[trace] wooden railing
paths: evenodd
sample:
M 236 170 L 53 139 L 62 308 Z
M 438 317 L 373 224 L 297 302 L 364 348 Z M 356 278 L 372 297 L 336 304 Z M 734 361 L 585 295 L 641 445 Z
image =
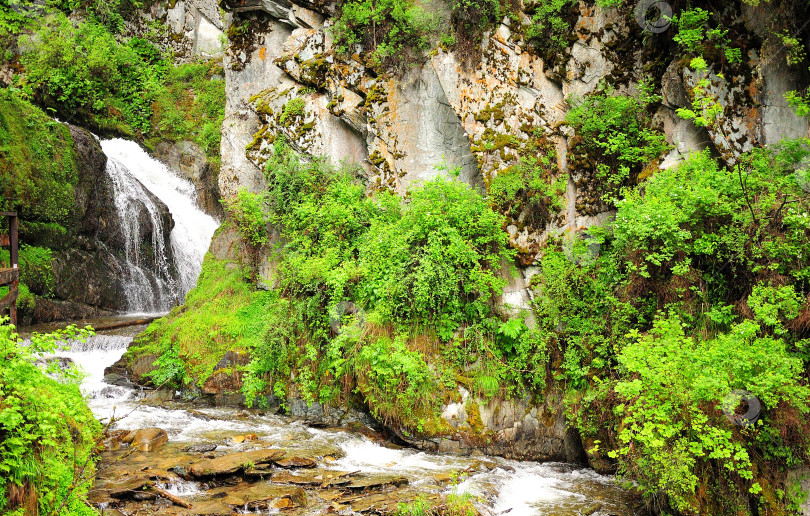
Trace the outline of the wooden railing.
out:
M 6 217 L 9 221 L 9 234 L 0 234 L 0 246 L 10 247 L 10 259 L 9 268 L 0 268 L 0 286 L 9 285 L 9 293 L 0 300 L 0 316 L 8 309 L 10 317 L 10 321 L 12 325 L 17 326 L 17 316 L 16 303 L 18 295 L 20 273 L 18 251 L 18 218 L 16 212 L 0 212 L 0 217 Z

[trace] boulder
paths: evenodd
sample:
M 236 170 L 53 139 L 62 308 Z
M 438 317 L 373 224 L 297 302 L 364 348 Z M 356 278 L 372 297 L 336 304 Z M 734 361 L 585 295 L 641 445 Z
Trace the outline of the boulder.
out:
M 144 429 L 136 430 L 126 435 L 122 440 L 123 443 L 128 444 L 135 449 L 144 452 L 151 452 L 165 445 L 168 441 L 168 434 L 162 429 L 153 427 Z

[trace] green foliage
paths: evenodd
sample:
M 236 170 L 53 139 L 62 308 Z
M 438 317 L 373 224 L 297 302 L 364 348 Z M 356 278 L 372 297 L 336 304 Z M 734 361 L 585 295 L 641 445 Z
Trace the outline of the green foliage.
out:
M 50 249 L 36 246 L 22 245 L 19 251 L 19 263 L 21 271 L 20 284 L 21 289 L 17 302 L 18 308 L 28 307 L 33 309 L 34 300 L 31 291 L 43 297 L 50 297 L 54 294 L 55 280 L 52 264 L 52 253 Z M 0 268 L 10 266 L 10 254 L 8 248 L 0 248 Z M 0 298 L 7 292 L 7 286 L 1 290 Z
M 806 117 L 810 117 L 810 98 L 805 94 L 795 91 L 789 91 L 784 94 L 785 99 L 793 109 L 797 116 Z
M 279 119 L 279 123 L 285 126 L 289 126 L 293 121 L 301 117 L 305 116 L 306 101 L 300 97 L 293 97 L 283 106 L 282 113 Z
M 367 275 L 358 290 L 363 303 L 376 308 L 386 320 L 400 321 L 417 320 L 438 322 L 441 331 L 453 330 L 459 324 L 477 320 L 491 312 L 490 299 L 501 291 L 506 282 L 497 274 L 502 260 L 510 255 L 505 234 L 502 229 L 502 217 L 491 210 L 483 198 L 463 183 L 438 179 L 428 182 L 410 193 L 409 203 L 398 218 L 383 217 L 373 222 L 360 250 L 360 264 Z
M 563 61 L 567 49 L 576 38 L 572 30 L 578 14 L 577 3 L 573 0 L 540 0 L 532 4 L 531 23 L 526 30 L 526 37 L 535 50 L 551 64 Z
M 88 13 L 100 23 L 114 33 L 121 32 L 125 24 L 125 17 L 131 15 L 134 10 L 143 7 L 144 3 L 137 0 L 97 0 L 88 5 Z
M 368 54 L 369 63 L 375 67 L 388 66 L 417 58 L 430 47 L 431 36 L 437 31 L 437 22 L 433 15 L 413 0 L 345 0 L 338 5 L 338 14 L 333 28 L 336 50 L 339 54 L 350 55 L 355 53 L 358 45 Z
M 224 117 L 225 85 L 220 61 L 195 62 L 172 66 L 170 56 L 163 56 L 153 42 L 146 38 L 159 38 L 161 29 L 146 33 L 144 37 L 116 38 L 109 30 L 118 30 L 123 20 L 121 16 L 140 6 L 140 2 L 129 0 L 107 0 L 93 4 L 90 9 L 91 18 L 77 22 L 59 13 L 49 17 L 29 36 L 22 36 L 21 41 L 25 51 L 21 59 L 26 71 L 21 87 L 40 103 L 55 111 L 62 117 L 100 130 L 117 132 L 126 136 L 137 136 L 153 147 L 161 140 L 176 141 L 191 140 L 201 146 L 214 166 L 218 166 L 221 126 Z
M 218 165 L 219 159 L 222 123 L 224 119 L 225 93 L 225 82 L 221 62 L 216 60 L 180 64 L 168 69 L 162 87 L 158 90 L 151 108 L 151 126 L 147 138 L 147 143 L 154 147 L 159 140 L 179 141 L 190 140 L 198 144 L 214 164 Z M 140 39 L 139 45 L 155 48 L 149 43 Z
M 243 238 L 252 245 L 258 247 L 268 242 L 269 238 L 267 227 L 268 218 L 263 207 L 263 195 L 251 193 L 241 187 L 236 198 L 223 200 L 224 207 L 229 216 L 231 221 L 235 223 Z
M 0 356 L 4 357 L 0 365 L 0 477 L 4 478 L 0 490 L 0 507 L 4 514 L 21 514 L 24 509 L 15 504 L 32 499 L 38 513 L 77 516 L 89 516 L 96 513 L 83 500 L 94 479 L 92 454 L 100 434 L 100 426 L 86 405 L 79 390 L 77 371 L 71 368 L 63 373 L 55 362 L 44 371 L 34 364 L 34 359 L 57 349 L 61 339 L 84 338 L 91 332 L 71 326 L 61 332 L 45 335 L 33 334 L 30 345 L 23 345 L 13 327 L 0 320 Z
M 551 146 L 544 149 L 535 156 L 525 156 L 518 165 L 503 170 L 490 182 L 488 190 L 491 202 L 497 211 L 517 220 L 521 213 L 526 212 L 531 221 L 540 226 L 551 218 L 562 209 L 567 180 L 567 175 L 559 173 L 555 148 Z
M 120 44 L 104 25 L 89 21 L 75 23 L 63 15 L 55 15 L 45 19 L 39 29 L 31 36 L 22 36 L 21 41 L 26 51 L 21 58 L 26 70 L 26 80 L 32 86 L 37 98 L 45 105 L 55 109 L 66 118 L 78 117 L 80 121 L 95 122 L 101 127 L 110 126 L 122 129 L 149 130 L 150 107 L 161 85 L 167 66 L 163 61 L 153 62 L 154 51 L 144 52 L 144 44 L 135 38 Z M 126 128 L 120 125 L 121 120 L 126 124 Z
M 616 385 L 616 392 L 626 401 L 614 409 L 624 417 L 618 435 L 620 446 L 612 455 L 619 459 L 622 473 L 631 476 L 647 496 L 663 491 L 675 509 L 683 511 L 693 507 L 695 490 L 700 483 L 697 465 L 699 461 L 714 460 L 743 481 L 751 481 L 753 477 L 751 457 L 745 443 L 735 438 L 731 426 L 720 411 L 724 399 L 735 389 L 744 389 L 759 397 L 766 408 L 775 408 L 781 402 L 793 404 L 805 414 L 810 391 L 801 381 L 803 369 L 802 360 L 789 352 L 781 339 L 758 336 L 760 327 L 751 321 L 742 322 L 714 339 L 701 340 L 686 336 L 684 330 L 687 326 L 676 316 L 657 319 L 652 330 L 645 337 L 634 331 L 630 343 L 618 356 L 627 378 Z M 757 483 L 749 483 L 751 493 L 757 493 L 761 488 Z
M 378 416 L 387 421 L 398 420 L 412 421 L 431 409 L 435 398 L 429 394 L 435 391 L 432 375 L 422 354 L 408 349 L 405 340 L 401 337 L 392 341 L 386 338 L 375 339 L 361 348 L 354 362 L 355 373 L 359 390 Z
M 649 88 L 645 83 L 640 83 L 637 97 L 614 94 L 611 87 L 584 98 L 571 100 L 572 108 L 566 116 L 566 122 L 577 131 L 582 140 L 581 144 L 596 163 L 597 177 L 607 184 L 607 198 L 618 194 L 624 186 L 632 183 L 644 167 L 661 156 L 668 148 L 664 135 L 659 131 L 649 128 L 650 119 L 646 111 L 647 104 L 659 101 L 660 97 L 651 94 Z
M 549 248 L 541 260 L 542 273 L 538 278 L 538 294 L 535 298 L 535 308 L 541 328 L 549 329 L 543 337 L 563 358 L 555 377 L 558 381 L 563 379 L 571 388 L 583 389 L 594 377 L 608 377 L 615 366 L 616 349 L 620 348 L 626 333 L 644 317 L 644 311 L 612 295 L 618 285 L 625 283 L 624 273 L 619 267 L 615 256 L 607 251 L 594 259 L 585 242 L 578 240 L 572 244 L 564 244 Z
M 571 243 L 552 241 L 541 260 L 541 273 L 534 279 L 537 322 L 551 354 L 555 378 L 566 381 L 569 414 L 588 443 L 598 442 L 590 453 L 618 461 L 620 474 L 634 482 L 660 510 L 696 514 L 731 514 L 747 505 L 749 495 L 769 510 L 782 511 L 791 501 L 771 495 L 781 471 L 808 460 L 804 422 L 810 396 L 804 376 L 809 359 L 806 348 L 808 273 L 808 195 L 801 165 L 810 153 L 810 142 L 801 138 L 741 156 L 739 165 L 727 169 L 707 152 L 692 154 L 683 164 L 656 173 L 638 187 L 627 189 L 613 223 L 606 228 L 591 228 L 589 238 Z M 766 414 L 756 426 L 740 430 L 724 416 L 722 403 L 733 390 L 751 391 L 762 401 Z M 801 425 L 796 435 L 786 429 Z
M 530 365 L 543 364 L 544 350 L 522 321 L 502 324 L 492 302 L 506 283 L 498 271 L 510 258 L 500 216 L 493 212 L 485 199 L 462 183 L 438 179 L 413 189 L 406 204 L 386 191 L 370 197 L 352 169 L 336 169 L 323 160 L 303 161 L 278 139 L 266 171 L 268 189 L 266 197 L 270 224 L 281 233 L 274 260 L 279 296 L 268 305 L 268 317 L 277 322 L 270 325 L 262 343 L 254 347 L 244 389 L 249 400 L 270 388 L 281 397 L 294 387 L 306 400 L 323 402 L 347 397 L 347 385 L 363 397 L 377 416 L 419 432 L 427 428 L 437 407 L 436 388 L 438 376 L 427 367 L 427 357 L 440 341 L 454 340 L 454 351 L 446 355 L 448 371 L 475 363 L 470 353 L 480 353 L 484 357 L 473 374 L 480 378 L 513 378 L 524 381 Z M 522 359 L 521 367 L 509 369 L 504 363 Z M 491 383 L 483 382 L 481 389 L 492 393 Z M 483 354 L 487 346 L 493 353 Z
M 804 282 L 810 278 L 810 270 L 804 257 L 810 250 L 805 236 L 810 224 L 804 215 L 809 198 L 798 185 L 794 168 L 810 151 L 810 142 L 799 140 L 771 150 L 756 150 L 734 169 L 721 168 L 708 153 L 695 154 L 684 164 L 657 174 L 647 182 L 644 191 L 632 192 L 621 202 L 614 226 L 616 244 L 630 260 L 630 271 L 645 278 L 664 278 L 672 274 L 684 277 L 692 270 L 698 269 L 722 292 L 744 290 L 757 274 L 764 278 L 774 272 Z
M 707 44 L 713 44 L 715 49 L 722 50 L 727 61 L 732 64 L 742 62 L 741 49 L 730 47 L 730 39 L 728 35 L 728 30 L 721 27 L 712 28 L 708 25 L 710 12 L 697 7 L 690 9 L 685 9 L 672 18 L 672 23 L 678 28 L 678 32 L 672 39 L 686 51 L 694 55 L 702 55 L 707 48 Z
M 718 100 L 709 93 L 709 88 L 711 84 L 710 80 L 707 76 L 703 76 L 692 89 L 692 104 L 691 108 L 677 108 L 676 111 L 679 116 L 686 120 L 691 120 L 697 127 L 708 127 L 713 125 L 723 114 L 723 107 Z M 704 60 L 698 57 L 692 60 L 691 65 L 696 71 L 703 72 L 706 68 L 706 64 Z
M 73 187 L 78 183 L 78 173 L 73 142 L 67 127 L 50 119 L 40 110 L 9 90 L 0 90 L 0 210 L 17 211 L 23 220 L 20 230 L 24 238 L 26 231 L 26 225 L 43 224 L 69 225 L 74 213 Z
M 479 44 L 485 30 L 494 22 L 498 23 L 504 15 L 506 10 L 499 0 L 451 0 L 446 3 L 451 11 L 451 21 L 454 27 L 456 36 L 451 36 L 453 40 L 449 47 L 460 42 L 469 47 Z

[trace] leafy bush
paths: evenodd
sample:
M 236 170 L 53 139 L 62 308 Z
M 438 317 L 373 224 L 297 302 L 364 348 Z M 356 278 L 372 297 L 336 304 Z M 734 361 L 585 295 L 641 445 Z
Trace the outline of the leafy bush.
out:
M 94 479 L 93 453 L 100 434 L 100 427 L 82 398 L 75 368 L 62 372 L 55 363 L 44 372 L 33 361 L 38 355 L 54 352 L 60 339 L 83 338 L 89 333 L 71 326 L 62 332 L 46 335 L 33 334 L 30 345 L 23 345 L 13 327 L 0 320 L 0 354 L 3 358 L 0 368 L 0 476 L 3 480 L 0 490 L 0 507 L 4 514 L 21 516 L 32 513 L 89 516 L 96 513 L 83 500 Z
M 538 0 L 530 5 L 531 23 L 526 30 L 526 37 L 535 50 L 552 66 L 564 61 L 567 49 L 576 37 L 573 32 L 573 26 L 576 21 L 578 13 L 577 4 L 574 0 Z
M 94 122 L 94 126 L 123 128 L 120 123 L 121 118 L 129 128 L 144 131 L 149 129 L 150 106 L 161 83 L 167 66 L 162 62 L 152 63 L 142 55 L 142 45 L 133 45 L 131 39 L 125 44 L 119 44 L 111 33 L 102 25 L 90 21 L 75 23 L 63 15 L 55 15 L 47 18 L 31 37 L 24 36 L 21 40 L 26 51 L 21 59 L 26 69 L 26 78 L 43 104 L 56 110 L 64 119 L 73 119 L 78 115 L 80 121 Z
M 544 350 L 521 320 L 502 324 L 493 303 L 505 283 L 499 272 L 509 258 L 502 218 L 490 209 L 486 200 L 462 183 L 438 179 L 413 189 L 406 204 L 386 191 L 369 197 L 352 169 L 336 169 L 318 158 L 305 163 L 278 139 L 266 171 L 268 189 L 266 198 L 271 225 L 281 233 L 274 260 L 279 297 L 267 306 L 267 316 L 279 322 L 269 326 L 262 343 L 254 346 L 244 390 L 249 400 L 268 389 L 282 397 L 293 388 L 307 401 L 347 400 L 354 387 L 379 417 L 418 431 L 429 425 L 436 407 L 435 387 L 439 379 L 427 367 L 427 357 L 437 339 L 451 341 L 464 326 L 479 339 L 460 335 L 455 353 L 447 354 L 448 367 L 464 367 L 475 361 L 470 352 L 505 362 L 518 356 L 524 365 L 542 363 Z M 514 373 L 485 359 L 475 374 L 482 378 L 507 377 L 524 380 L 525 367 Z M 484 355 L 484 345 L 494 351 Z
M 175 141 L 192 140 L 201 147 L 214 165 L 218 165 L 219 159 L 222 123 L 224 119 L 225 95 L 225 80 L 222 76 L 222 63 L 217 60 L 181 64 L 168 69 L 162 87 L 158 89 L 151 107 L 151 127 L 147 136 L 147 143 L 154 147 L 159 140 Z M 147 50 L 154 47 L 143 39 L 139 44 L 146 45 Z
M 661 512 L 736 514 L 755 503 L 777 512 L 794 503 L 777 493 L 792 491 L 782 471 L 808 460 L 805 419 L 810 395 L 805 377 L 809 357 L 806 352 L 808 271 L 808 195 L 801 187 L 804 180 L 801 164 L 810 153 L 810 142 L 802 138 L 743 155 L 738 166 L 729 169 L 707 153 L 695 153 L 679 166 L 658 172 L 636 188 L 626 188 L 613 223 L 606 228 L 591 228 L 589 238 L 571 243 L 554 242 L 543 254 L 541 273 L 532 281 L 538 288 L 536 311 L 557 379 L 566 381 L 568 410 L 595 459 L 617 461 L 623 477 L 636 483 Z M 766 415 L 754 426 L 741 430 L 726 419 L 721 404 L 736 389 L 751 391 L 762 401 Z
M 635 97 L 617 95 L 609 88 L 604 91 L 595 93 L 581 99 L 571 99 L 572 108 L 566 116 L 566 122 L 577 131 L 578 136 L 582 138 L 579 142 L 596 164 L 597 178 L 605 182 L 607 189 L 606 197 L 618 195 L 623 187 L 633 183 L 644 167 L 661 156 L 668 148 L 664 135 L 660 132 L 649 128 L 649 116 L 646 111 L 647 104 L 661 100 L 652 94 L 645 83 L 640 83 L 639 88 L 639 95 Z
M 371 65 L 378 68 L 408 61 L 417 58 L 430 47 L 430 38 L 437 28 L 435 18 L 419 4 L 411 0 L 384 0 L 375 2 L 371 0 L 345 0 L 338 5 L 338 16 L 333 27 L 337 53 L 350 55 L 355 53 L 358 45 L 368 54 Z
M 694 55 L 702 55 L 706 49 L 708 43 L 712 43 L 715 49 L 724 50 L 724 56 L 729 63 L 738 63 L 742 61 L 741 49 L 730 47 L 730 40 L 727 34 L 728 30 L 720 27 L 712 28 L 708 27 L 710 12 L 697 7 L 690 9 L 685 9 L 677 15 L 672 17 L 672 23 L 678 28 L 678 32 L 672 39 L 685 50 Z
M 758 493 L 763 488 L 753 481 L 752 458 L 747 445 L 735 436 L 732 426 L 722 413 L 724 399 L 735 390 L 746 390 L 757 396 L 766 408 L 775 409 L 780 403 L 793 404 L 803 414 L 807 412 L 810 390 L 801 380 L 804 368 L 801 358 L 791 353 L 781 339 L 759 336 L 760 326 L 748 320 L 732 327 L 731 331 L 712 339 L 701 340 L 685 336 L 685 326 L 676 315 L 657 320 L 652 330 L 644 337 L 635 331 L 629 344 L 618 356 L 627 379 L 620 381 L 614 389 L 626 401 L 615 408 L 624 417 L 618 435 L 620 446 L 612 455 L 620 460 L 621 471 L 632 478 L 647 496 L 663 491 L 675 509 L 689 512 L 694 506 L 695 489 L 700 485 L 698 462 L 715 460 L 744 484 L 748 481 L 750 493 Z
M 524 223 L 533 223 L 535 227 L 544 227 L 564 206 L 564 196 L 568 175 L 558 173 L 556 152 L 553 146 L 540 150 L 536 156 L 525 156 L 520 163 L 499 172 L 497 176 L 491 180 L 488 189 L 490 200 L 495 209 L 513 220 L 518 220 L 522 213 L 526 212 Z
M 681 166 L 661 172 L 647 182 L 644 190 L 631 193 L 621 202 L 614 226 L 617 247 L 626 252 L 632 272 L 646 278 L 667 279 L 673 275 L 687 278 L 690 271 L 700 271 L 712 285 L 714 291 L 723 293 L 731 301 L 738 299 L 760 278 L 765 279 L 776 273 L 804 283 L 810 276 L 810 270 L 804 257 L 810 250 L 806 236 L 810 223 L 804 215 L 809 199 L 797 182 L 795 167 L 810 151 L 810 142 L 801 140 L 769 150 L 756 150 L 733 169 L 721 168 L 708 153 L 696 154 Z
M 269 238 L 267 230 L 267 216 L 264 212 L 263 204 L 261 195 L 248 192 L 245 188 L 241 188 L 235 198 L 222 200 L 231 221 L 236 225 L 245 240 L 252 245 L 258 247 L 268 242 Z
M 505 233 L 502 229 L 502 217 L 491 210 L 485 200 L 463 183 L 436 179 L 411 192 L 408 205 L 396 220 L 386 217 L 373 223 L 361 246 L 359 263 L 365 273 L 364 281 L 357 290 L 364 304 L 375 307 L 386 319 L 396 321 L 420 320 L 439 322 L 440 332 L 450 330 L 463 323 L 477 320 L 491 313 L 490 299 L 501 292 L 506 283 L 498 274 L 502 260 L 510 256 Z

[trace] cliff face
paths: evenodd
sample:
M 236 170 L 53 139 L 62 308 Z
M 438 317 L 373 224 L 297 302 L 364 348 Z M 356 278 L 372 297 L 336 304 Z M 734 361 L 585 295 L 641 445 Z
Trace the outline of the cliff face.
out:
M 542 207 L 514 204 L 508 207 L 510 243 L 519 251 L 521 264 L 531 267 L 548 235 L 591 226 L 607 219 L 612 213 L 598 195 L 593 163 L 577 148 L 578 136 L 564 123 L 571 98 L 583 98 L 610 82 L 618 93 L 636 94 L 639 80 L 646 76 L 659 86 L 662 99 L 653 118 L 653 126 L 663 131 L 672 149 L 652 166 L 664 169 L 675 164 L 690 152 L 710 148 L 732 165 L 742 151 L 809 134 L 807 119 L 796 116 L 783 97 L 784 92 L 801 88 L 802 76 L 797 67 L 789 68 L 778 48 L 762 47 L 768 28 L 762 21 L 773 6 L 745 7 L 728 14 L 745 45 L 743 63 L 730 74 L 708 68 L 709 92 L 724 108 L 718 122 L 704 130 L 675 114 L 678 108 L 690 108 L 699 76 L 679 58 L 666 57 L 674 33 L 645 34 L 627 10 L 605 9 L 581 1 L 573 28 L 575 41 L 549 66 L 533 51 L 509 18 L 485 34 L 477 56 L 439 48 L 404 72 L 379 75 L 358 56 L 340 57 L 333 51 L 331 8 L 310 3 L 288 4 L 266 1 L 229 15 L 228 24 L 241 24 L 246 29 L 234 35 L 225 56 L 227 95 L 219 186 L 224 198 L 233 198 L 240 187 L 257 193 L 265 186 L 261 168 L 277 135 L 282 135 L 299 152 L 362 163 L 372 188 L 389 188 L 403 195 L 411 185 L 447 172 L 436 169 L 439 164 L 458 169 L 459 179 L 486 191 L 494 178 L 519 164 L 521 156 L 546 153 L 553 158 L 546 175 L 557 182 L 556 198 Z M 510 303 L 523 306 L 530 295 L 521 284 L 506 294 Z M 532 274 L 530 268 L 523 271 L 525 280 Z M 291 112 L 301 98 L 300 111 Z M 645 36 L 653 43 L 641 45 Z

